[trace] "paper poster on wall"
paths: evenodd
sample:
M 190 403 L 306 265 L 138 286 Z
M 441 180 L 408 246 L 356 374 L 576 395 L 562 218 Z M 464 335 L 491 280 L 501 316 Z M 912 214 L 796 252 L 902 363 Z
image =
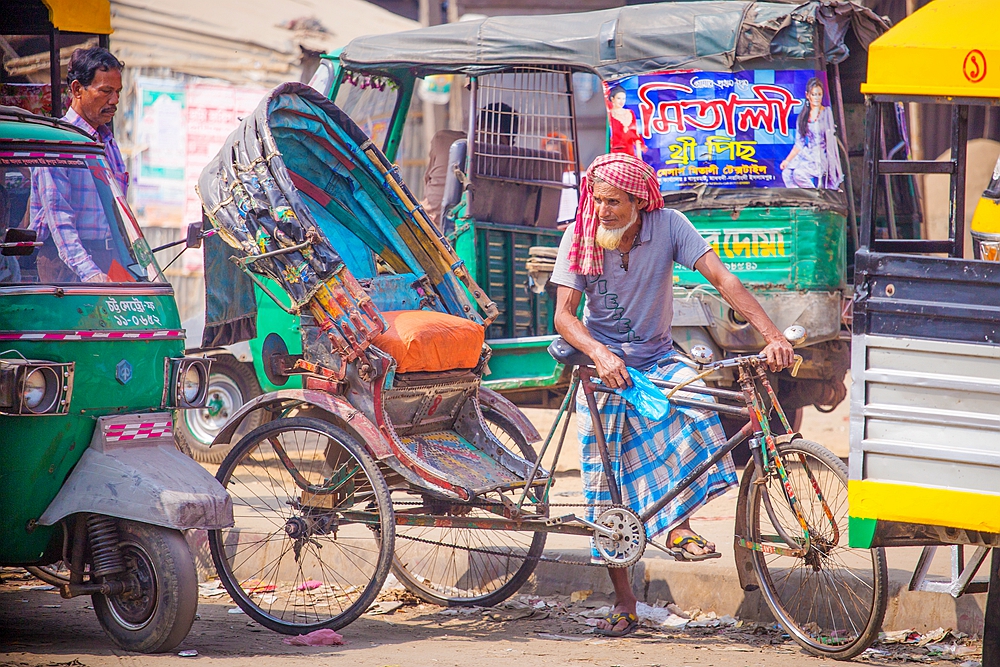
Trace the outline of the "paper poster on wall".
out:
M 187 86 L 187 134 L 185 180 L 186 201 L 184 214 L 185 222 L 201 220 L 201 203 L 194 189 L 202 170 L 222 147 L 229 134 L 236 129 L 241 119 L 253 113 L 267 91 L 266 89 L 202 83 L 192 83 Z
M 731 188 L 741 187 L 839 189 L 843 176 L 825 72 L 809 70 L 758 70 L 738 72 L 669 71 L 604 82 L 612 151 L 627 152 L 643 159 L 655 169 L 662 191 L 680 190 L 698 185 Z
M 137 83 L 138 101 L 136 119 L 136 141 L 133 165 L 133 184 L 131 196 L 136 212 L 145 225 L 164 226 L 180 226 L 185 201 L 184 178 L 186 139 L 186 100 L 185 83 L 177 81 L 139 77 Z

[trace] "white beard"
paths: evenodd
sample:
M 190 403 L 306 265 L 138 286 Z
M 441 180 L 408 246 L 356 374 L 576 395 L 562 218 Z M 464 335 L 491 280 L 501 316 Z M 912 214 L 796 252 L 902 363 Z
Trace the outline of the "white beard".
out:
M 635 224 L 638 219 L 637 215 L 631 223 L 621 228 L 615 229 L 608 229 L 599 223 L 597 228 L 595 240 L 598 245 L 607 250 L 616 250 L 620 245 L 623 237 Z

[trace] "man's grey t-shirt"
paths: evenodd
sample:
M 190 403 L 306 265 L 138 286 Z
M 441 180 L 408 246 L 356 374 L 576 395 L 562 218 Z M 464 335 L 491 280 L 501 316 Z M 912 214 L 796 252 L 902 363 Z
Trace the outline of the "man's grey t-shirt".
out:
M 583 322 L 595 339 L 623 357 L 627 365 L 636 368 L 649 367 L 672 351 L 671 326 L 672 315 L 673 267 L 674 261 L 690 269 L 711 248 L 684 215 L 672 208 L 642 213 L 642 227 L 629 255 L 629 268 L 626 272 L 621 266 L 621 257 L 618 251 L 604 251 L 603 274 L 596 276 L 584 276 L 569 271 L 569 253 L 572 242 L 574 226 L 570 224 L 562 238 L 551 282 L 583 292 L 586 297 Z

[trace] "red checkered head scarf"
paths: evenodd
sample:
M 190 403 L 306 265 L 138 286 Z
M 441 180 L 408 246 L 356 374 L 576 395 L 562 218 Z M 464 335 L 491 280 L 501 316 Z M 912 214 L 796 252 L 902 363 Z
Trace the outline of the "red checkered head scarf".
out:
M 593 179 L 598 179 L 646 202 L 643 211 L 652 211 L 663 207 L 664 203 L 654 169 L 638 158 L 626 153 L 611 153 L 597 157 L 588 169 L 581 183 L 581 197 L 574 230 L 573 242 L 569 253 L 570 271 L 583 275 L 600 275 L 603 271 L 603 249 L 596 242 L 596 235 L 599 223 L 596 207 L 593 200 Z

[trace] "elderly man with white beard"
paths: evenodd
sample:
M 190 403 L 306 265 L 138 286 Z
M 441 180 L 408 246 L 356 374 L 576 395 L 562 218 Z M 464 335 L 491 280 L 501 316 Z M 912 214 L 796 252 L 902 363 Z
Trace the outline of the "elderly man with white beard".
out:
M 729 304 L 759 331 L 767 342 L 764 352 L 772 372 L 792 365 L 794 350 L 743 284 L 730 272 L 682 213 L 665 207 L 653 169 L 630 154 L 614 153 L 597 157 L 581 183 L 581 203 L 575 223 L 564 233 L 551 281 L 558 285 L 555 327 L 563 338 L 592 359 L 603 384 L 617 390 L 631 385 L 628 366 L 652 378 L 678 382 L 692 377 L 694 372 L 676 357 L 671 337 L 673 262 L 698 270 Z M 598 406 L 615 475 L 625 504 L 638 514 L 724 445 L 727 440 L 716 412 L 671 405 L 667 416 L 658 422 L 645 418 L 618 395 L 603 394 Z M 680 560 L 700 560 L 719 556 L 714 545 L 692 531 L 689 519 L 696 510 L 737 483 L 733 462 L 728 455 L 645 524 L 650 540 L 666 532 L 666 546 Z M 611 503 L 587 403 L 579 391 L 577 401 L 582 476 L 589 520 L 594 520 L 597 508 Z M 637 627 L 636 600 L 626 569 L 609 568 L 617 602 L 606 618 L 599 621 L 598 632 L 611 636 L 627 635 Z M 575 316 L 583 294 L 587 296 L 582 322 Z M 595 548 L 592 557 L 601 560 Z

